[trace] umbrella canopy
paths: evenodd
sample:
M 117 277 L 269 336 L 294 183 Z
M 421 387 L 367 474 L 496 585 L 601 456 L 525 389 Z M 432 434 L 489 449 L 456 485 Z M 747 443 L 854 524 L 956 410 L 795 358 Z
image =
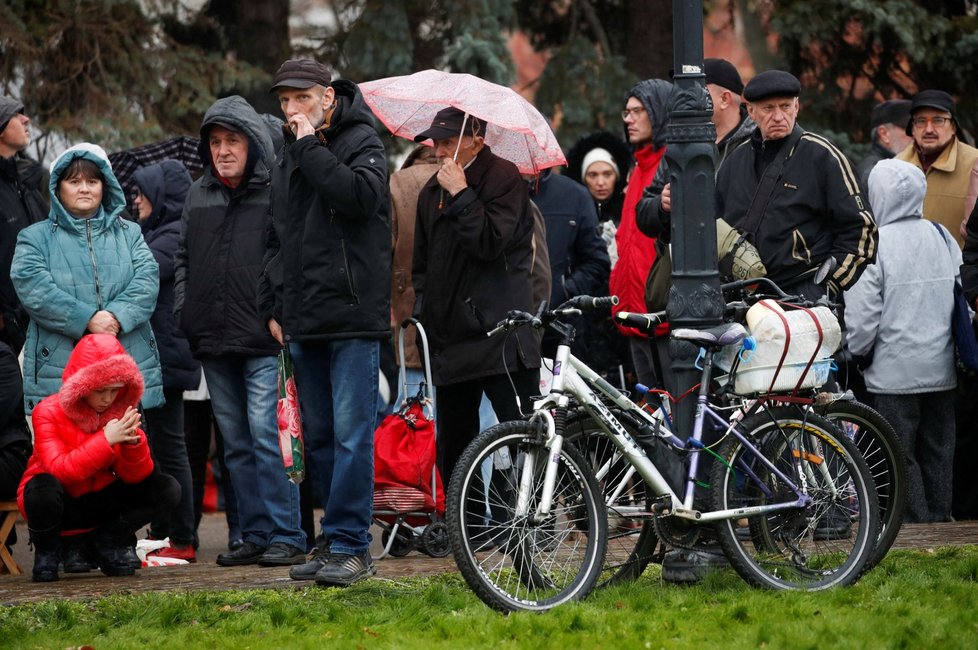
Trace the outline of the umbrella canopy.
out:
M 549 124 L 536 108 L 512 89 L 466 74 L 426 70 L 411 75 L 392 77 L 358 84 L 363 96 L 377 118 L 395 135 L 413 140 L 416 135 L 427 129 L 438 111 L 451 106 L 477 117 L 487 123 L 485 141 L 495 154 L 514 163 L 522 173 L 533 174 L 550 167 L 565 164 L 566 160 Z
M 203 170 L 198 151 L 199 138 L 189 136 L 176 136 L 161 141 L 143 145 L 109 154 L 109 159 L 114 173 L 125 191 L 129 209 L 132 210 L 132 201 L 138 189 L 132 177 L 133 173 L 140 168 L 170 159 L 180 161 L 195 179 L 199 177 Z

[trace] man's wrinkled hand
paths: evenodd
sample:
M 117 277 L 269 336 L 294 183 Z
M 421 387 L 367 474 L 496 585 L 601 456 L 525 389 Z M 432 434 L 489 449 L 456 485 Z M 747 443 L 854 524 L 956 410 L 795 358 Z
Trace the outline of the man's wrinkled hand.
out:
M 273 337 L 280 345 L 284 346 L 284 338 L 283 331 L 279 323 L 273 318 L 268 320 L 267 326 L 270 333 Z
M 453 160 L 447 158 L 443 160 L 442 165 L 436 176 L 437 180 L 440 185 L 449 195 L 453 197 L 468 187 L 463 168 L 458 163 Z

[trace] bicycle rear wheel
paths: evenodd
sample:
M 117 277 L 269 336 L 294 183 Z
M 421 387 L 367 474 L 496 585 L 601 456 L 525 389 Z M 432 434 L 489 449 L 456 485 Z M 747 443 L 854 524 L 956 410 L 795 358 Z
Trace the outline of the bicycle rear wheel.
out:
M 711 482 L 715 509 L 722 510 L 795 502 L 797 496 L 787 483 L 759 460 L 762 455 L 812 499 L 809 505 L 719 522 L 717 528 L 722 548 L 735 569 L 749 584 L 774 589 L 817 590 L 854 583 L 867 568 L 867 563 L 874 550 L 879 527 L 878 500 L 870 471 L 858 450 L 832 423 L 813 413 L 799 413 L 797 409 L 782 407 L 758 412 L 737 426 L 756 447 L 757 452 L 731 436 L 724 440 L 718 453 L 722 460 L 713 464 Z
M 575 445 L 588 463 L 597 480 L 607 510 L 608 522 L 607 551 L 597 588 L 638 579 L 655 556 L 659 540 L 651 518 L 645 483 L 590 415 L 584 409 L 578 409 L 568 416 L 565 432 L 565 444 Z M 636 439 L 636 433 L 628 422 L 619 420 L 631 436 Z
M 544 484 L 544 471 L 550 452 L 544 444 L 541 429 L 536 423 L 519 421 L 500 424 L 481 433 L 464 451 L 453 474 L 446 497 L 446 517 L 453 554 L 462 576 L 480 599 L 494 609 L 505 611 L 542 611 L 588 595 L 599 577 L 606 547 L 607 517 L 597 484 L 586 462 L 572 445 L 564 445 L 560 454 L 551 511 L 541 522 L 535 517 Z M 528 508 L 525 514 L 517 513 L 517 500 L 524 477 L 528 486 Z M 483 463 L 489 459 L 495 459 L 487 489 L 483 476 Z
M 870 558 L 867 568 L 872 568 L 883 559 L 895 540 L 902 524 L 906 498 L 907 480 L 906 455 L 901 441 L 892 427 L 881 414 L 863 403 L 853 400 L 840 399 L 817 407 L 815 411 L 834 422 L 851 438 L 863 456 L 873 476 L 879 501 L 881 525 L 874 552 Z

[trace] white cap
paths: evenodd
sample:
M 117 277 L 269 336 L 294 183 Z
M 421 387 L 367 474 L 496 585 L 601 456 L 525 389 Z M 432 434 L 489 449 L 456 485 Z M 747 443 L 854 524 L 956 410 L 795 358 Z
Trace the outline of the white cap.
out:
M 604 162 L 610 164 L 617 176 L 620 177 L 620 172 L 616 163 L 611 153 L 605 149 L 598 147 L 589 151 L 585 156 L 582 162 L 582 167 L 581 174 L 582 178 L 585 176 L 589 167 L 596 162 Z

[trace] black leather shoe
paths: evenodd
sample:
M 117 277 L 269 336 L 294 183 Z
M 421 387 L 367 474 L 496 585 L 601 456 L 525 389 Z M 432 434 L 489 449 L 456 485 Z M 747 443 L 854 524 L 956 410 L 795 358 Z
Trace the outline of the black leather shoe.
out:
M 325 565 L 316 573 L 315 578 L 317 584 L 327 586 L 347 587 L 359 581 L 376 574 L 376 570 L 368 550 L 360 554 L 351 554 L 331 552 Z
M 130 558 L 129 553 L 132 549 L 126 546 L 109 546 L 102 543 L 96 543 L 91 546 L 90 551 L 95 561 L 98 565 L 103 574 L 114 577 L 119 576 L 130 576 L 135 573 L 135 569 Z
M 245 541 L 240 547 L 233 551 L 217 555 L 217 564 L 223 566 L 242 566 L 246 565 L 257 564 L 260 557 L 266 552 L 267 548 Z
M 290 566 L 304 563 L 306 559 L 306 554 L 303 549 L 283 542 L 274 542 L 268 548 L 257 560 L 258 566 Z
M 46 549 L 38 548 L 35 544 L 35 549 L 34 562 L 32 576 L 32 581 L 37 582 L 52 582 L 59 580 L 58 571 L 58 567 L 60 560 L 60 549 L 56 548 Z
M 318 571 L 322 569 L 328 561 L 330 556 L 328 549 L 317 545 L 313 550 L 308 561 L 302 564 L 298 564 L 290 569 L 289 574 L 290 578 L 294 580 L 314 580 Z
M 851 538 L 852 532 L 851 522 L 847 512 L 841 508 L 836 506 L 830 506 L 829 510 L 819 517 L 815 523 L 813 534 L 813 540 L 838 540 Z

